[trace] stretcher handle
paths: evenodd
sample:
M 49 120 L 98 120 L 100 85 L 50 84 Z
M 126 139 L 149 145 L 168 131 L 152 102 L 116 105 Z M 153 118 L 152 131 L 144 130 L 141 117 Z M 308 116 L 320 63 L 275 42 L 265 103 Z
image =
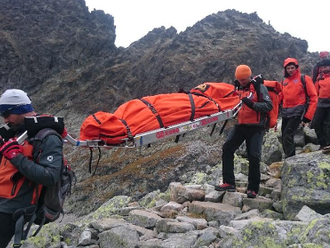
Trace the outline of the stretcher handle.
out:
M 25 131 L 22 135 L 18 137 L 16 141 L 20 144 L 22 144 L 28 137 L 27 131 Z
M 69 134 L 67 134 L 63 139 L 65 143 L 69 143 L 74 146 L 82 147 L 95 148 L 99 147 L 110 148 L 135 148 L 135 146 L 126 144 L 123 146 L 115 146 L 108 145 L 102 140 L 88 140 L 84 141 L 78 140 L 74 138 Z M 26 130 L 22 135 L 17 138 L 17 142 L 20 144 L 24 144 L 22 143 L 28 138 L 28 134 Z
M 95 147 L 96 147 L 104 145 L 104 143 L 102 140 L 98 140 L 82 141 L 74 139 L 70 134 L 67 134 L 64 138 L 64 142 L 68 142 L 75 146 Z M 20 144 L 22 144 L 28 137 L 28 133 L 26 130 L 24 133 L 17 138 L 17 142 Z

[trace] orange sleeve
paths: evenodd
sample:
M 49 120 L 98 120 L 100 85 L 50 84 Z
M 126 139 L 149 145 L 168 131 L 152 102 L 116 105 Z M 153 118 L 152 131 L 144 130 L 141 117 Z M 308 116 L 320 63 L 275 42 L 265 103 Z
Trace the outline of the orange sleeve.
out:
M 279 104 L 282 104 L 283 100 L 283 81 L 279 82 L 280 86 L 279 97 Z
M 319 95 L 319 82 L 318 80 L 315 84 L 316 92 L 317 90 L 317 95 Z
M 306 75 L 305 78 L 306 84 L 306 88 L 307 94 L 309 98 L 309 105 L 306 113 L 305 116 L 307 119 L 312 120 L 317 106 L 318 100 L 317 92 L 314 84 L 312 80 L 309 76 Z

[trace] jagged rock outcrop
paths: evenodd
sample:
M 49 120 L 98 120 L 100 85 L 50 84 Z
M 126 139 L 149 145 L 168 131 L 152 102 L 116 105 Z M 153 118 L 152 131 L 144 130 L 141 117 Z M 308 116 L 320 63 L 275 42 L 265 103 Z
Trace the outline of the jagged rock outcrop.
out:
M 54 1 L 28 0 L 1 0 L 1 6 L 0 13 L 1 17 L 0 24 L 0 49 L 1 53 L 0 60 L 0 84 L 2 89 L 15 87 L 24 89 L 31 94 L 35 93 L 42 94 L 44 88 L 49 87 L 58 92 L 51 99 L 55 101 L 66 92 L 59 88 L 63 82 L 59 81 L 45 83 L 53 74 L 72 74 L 71 70 L 76 70 L 104 56 L 112 56 L 116 54 L 117 49 L 114 44 L 115 38 L 115 29 L 113 17 L 104 13 L 103 11 L 94 11 L 90 13 L 83 0 L 72 0 L 66 1 L 62 0 Z M 64 84 L 70 84 L 69 80 Z
M 174 28 L 156 27 L 144 37 L 133 43 L 127 48 L 118 48 L 114 45 L 115 35 L 114 17 L 99 10 L 88 11 L 84 0 L 62 0 L 45 2 L 40 0 L 0 0 L 1 10 L 0 30 L 1 34 L 0 57 L 0 86 L 4 89 L 12 87 L 21 88 L 30 94 L 38 111 L 65 116 L 68 123 L 75 134 L 79 134 L 79 125 L 87 115 L 98 110 L 112 111 L 126 100 L 152 94 L 174 92 L 182 88 L 188 89 L 206 81 L 223 81 L 228 82 L 233 79 L 233 72 L 237 64 L 248 63 L 256 74 L 263 73 L 268 79 L 280 79 L 282 75 L 282 62 L 287 56 L 297 57 L 302 64 L 301 69 L 308 74 L 317 59 L 317 54 L 308 54 L 307 49 L 308 45 L 306 41 L 278 32 L 261 20 L 256 13 L 246 14 L 233 10 L 229 10 L 212 14 L 178 34 Z

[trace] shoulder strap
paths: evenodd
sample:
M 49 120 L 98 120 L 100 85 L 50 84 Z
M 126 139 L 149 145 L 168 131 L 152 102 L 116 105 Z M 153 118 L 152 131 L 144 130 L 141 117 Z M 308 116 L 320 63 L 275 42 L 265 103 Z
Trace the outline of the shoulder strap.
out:
M 260 100 L 260 83 L 256 82 L 254 79 L 253 81 L 251 81 L 255 89 L 257 94 L 258 100 Z
M 305 74 L 302 74 L 301 77 L 301 81 L 303 85 L 305 92 L 306 90 L 306 85 Z
M 51 128 L 44 128 L 39 131 L 33 139 L 33 160 L 36 161 L 41 152 L 40 147 L 43 140 L 47 137 L 51 135 L 54 135 L 58 137 L 62 140 L 62 138 L 60 134 L 53 129 Z
M 306 97 L 307 101 L 309 97 L 308 94 L 306 85 L 305 74 L 302 74 L 301 77 L 301 82 L 302 82 Z

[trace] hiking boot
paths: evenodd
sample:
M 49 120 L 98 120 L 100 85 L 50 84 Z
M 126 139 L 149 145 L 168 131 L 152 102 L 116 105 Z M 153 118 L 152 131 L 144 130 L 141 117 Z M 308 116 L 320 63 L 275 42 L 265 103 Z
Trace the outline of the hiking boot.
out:
M 247 192 L 247 197 L 250 198 L 256 198 L 257 194 L 255 191 L 249 190 Z
M 225 191 L 234 192 L 236 191 L 236 187 L 233 185 L 226 183 L 223 184 L 215 186 L 215 190 L 220 191 Z

